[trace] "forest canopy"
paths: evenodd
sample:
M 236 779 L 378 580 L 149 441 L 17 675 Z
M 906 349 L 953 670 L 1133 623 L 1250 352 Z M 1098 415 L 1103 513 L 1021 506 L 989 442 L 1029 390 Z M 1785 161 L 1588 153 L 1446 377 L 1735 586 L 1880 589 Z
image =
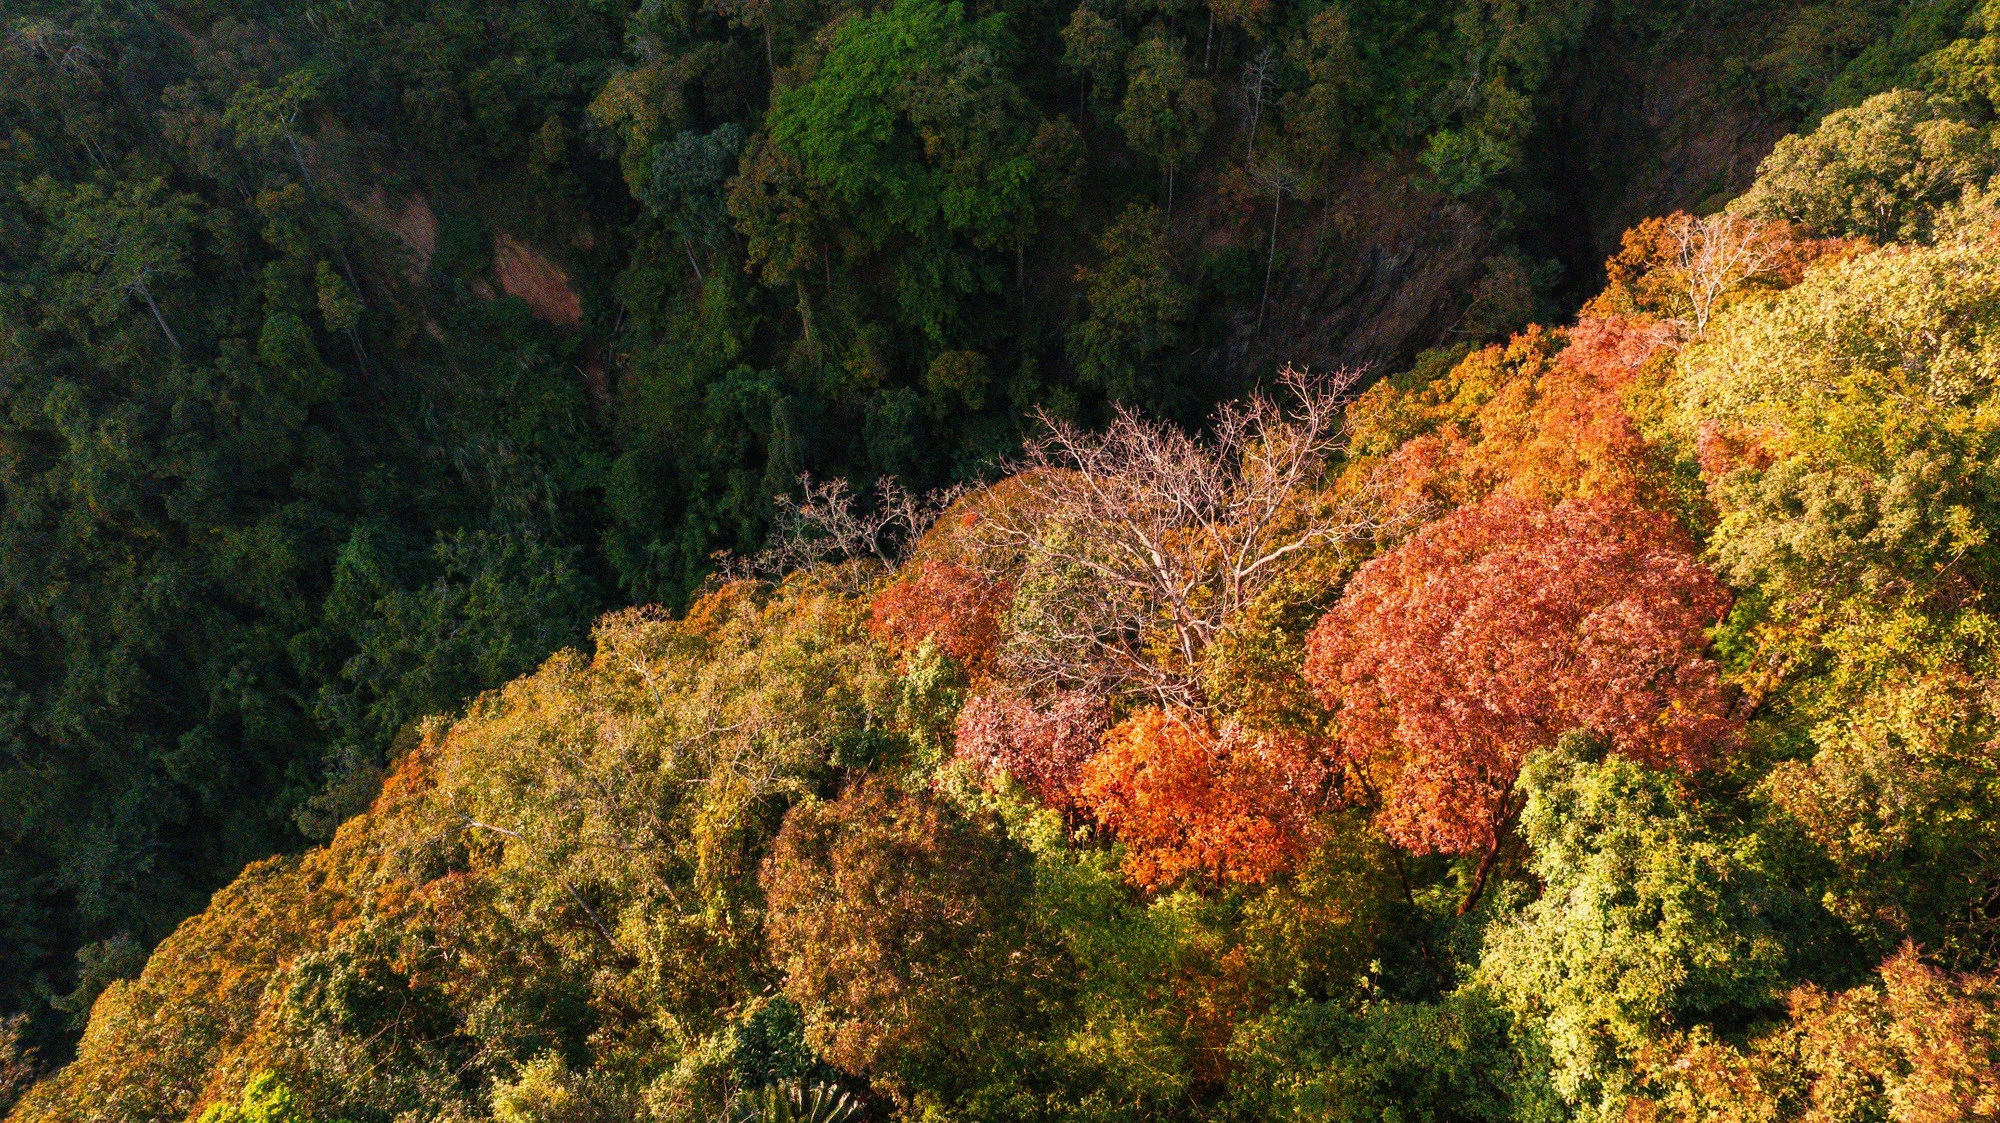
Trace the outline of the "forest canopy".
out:
M 11 1123 L 810 1120 L 1961 1120 L 2000 1115 L 2000 767 L 1988 585 L 2000 579 L 1998 8 L 1965 0 L 1516 5 L 1434 0 L 801 3 L 797 0 L 261 3 L 26 0 L 0 21 L 0 1106 Z

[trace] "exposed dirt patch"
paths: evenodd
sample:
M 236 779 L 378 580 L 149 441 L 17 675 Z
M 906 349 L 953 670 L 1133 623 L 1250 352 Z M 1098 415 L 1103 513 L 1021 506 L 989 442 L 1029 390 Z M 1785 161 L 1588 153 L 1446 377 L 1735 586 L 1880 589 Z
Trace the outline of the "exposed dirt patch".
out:
M 1235 392 L 1231 380 L 1254 381 L 1287 362 L 1318 369 L 1357 367 L 1381 372 L 1394 368 L 1419 349 L 1451 338 L 1453 325 L 1461 318 L 1467 293 L 1484 270 L 1483 259 L 1497 247 L 1492 224 L 1481 210 L 1434 195 L 1413 185 L 1415 169 L 1408 164 L 1356 160 L 1339 178 L 1331 199 L 1286 202 L 1270 296 L 1261 325 L 1257 322 L 1269 232 L 1268 201 L 1228 234 L 1252 249 L 1257 270 L 1256 287 L 1239 305 L 1226 338 L 1206 356 L 1210 377 L 1220 389 Z
M 1705 57 L 1691 56 L 1653 61 L 1637 50 L 1604 49 L 1587 53 L 1575 68 L 1565 68 L 1561 86 L 1548 92 L 1556 107 L 1530 148 L 1545 171 L 1540 188 L 1547 214 L 1525 233 L 1530 252 L 1563 262 L 1565 295 L 1572 304 L 1595 294 L 1603 284 L 1602 261 L 1617 250 L 1622 231 L 1649 216 L 1719 205 L 1748 186 L 1761 159 L 1799 122 L 1759 107 L 1755 99 L 1727 96 Z
M 371 227 L 392 237 L 404 251 L 400 272 L 412 284 L 420 283 L 428 271 L 431 258 L 437 249 L 438 221 L 427 200 L 422 195 L 414 195 L 398 203 L 392 202 L 381 187 L 375 187 L 367 196 L 350 204 L 358 216 Z
M 582 323 L 581 302 L 565 271 L 553 260 L 506 233 L 496 231 L 494 238 L 494 269 L 503 291 L 526 302 L 537 317 L 557 326 L 573 328 Z
M 1483 336 L 1464 333 L 1467 306 L 1492 254 L 1512 251 L 1501 220 L 1484 205 L 1459 202 L 1424 191 L 1412 160 L 1354 161 L 1342 170 L 1328 200 L 1287 200 L 1268 307 L 1259 326 L 1256 296 L 1243 303 L 1225 338 L 1205 356 L 1211 381 L 1225 393 L 1290 361 L 1322 368 L 1356 366 L 1393 371 L 1423 347 Z M 1531 140 L 1527 173 L 1508 184 L 1533 206 L 1514 223 L 1514 243 L 1533 262 L 1555 261 L 1563 267 L 1546 313 L 1560 318 L 1603 285 L 1602 261 L 1617 249 L 1622 230 L 1649 215 L 1716 204 L 1746 187 L 1761 159 L 1795 123 L 1717 97 L 1718 81 L 1699 57 L 1641 63 L 1618 57 L 1569 71 L 1569 81 L 1547 93 L 1555 108 L 1544 131 Z M 1265 196 L 1247 219 L 1198 213 L 1199 202 L 1177 217 L 1190 241 L 1198 237 L 1211 249 L 1235 240 L 1253 247 L 1260 271 L 1268 247 L 1269 201 Z

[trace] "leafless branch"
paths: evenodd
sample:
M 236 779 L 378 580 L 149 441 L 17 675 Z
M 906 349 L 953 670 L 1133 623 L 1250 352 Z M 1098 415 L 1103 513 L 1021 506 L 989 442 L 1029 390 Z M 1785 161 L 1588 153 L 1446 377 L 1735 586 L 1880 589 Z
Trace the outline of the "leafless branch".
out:
M 878 479 L 871 502 L 862 503 L 843 478 L 815 482 L 808 474 L 800 476 L 800 496 L 779 496 L 776 500 L 777 511 L 771 536 L 763 550 L 744 558 L 721 556 L 719 567 L 725 580 L 742 577 L 772 578 L 825 563 L 871 558 L 887 567 L 894 567 L 919 535 L 965 490 L 961 486 L 918 495 L 887 475 Z
M 1336 498 L 1327 486 L 1333 460 L 1345 447 L 1344 405 L 1358 373 L 1316 376 L 1288 367 L 1279 379 L 1285 402 L 1261 393 L 1217 410 L 1206 441 L 1123 409 L 1101 434 L 1044 416 L 1045 435 L 1029 443 L 1018 469 L 1025 499 L 973 528 L 992 557 L 1020 558 L 1014 626 L 1002 654 L 1012 678 L 1030 690 L 1084 690 L 1098 696 L 1142 694 L 1174 707 L 1208 708 L 1200 677 L 1204 654 L 1271 583 L 1317 548 L 1339 548 L 1385 529 L 1372 503 Z
M 1767 223 L 1726 211 L 1704 217 L 1677 215 L 1671 228 L 1678 272 L 1684 279 L 1689 307 L 1689 326 L 1694 336 L 1701 336 L 1725 296 L 1747 280 L 1754 280 L 1774 266 L 1784 253 L 1784 241 L 1768 236 Z
M 1266 101 L 1277 88 L 1277 59 L 1268 48 L 1245 63 L 1242 82 L 1242 92 L 1248 119 L 1247 124 L 1248 146 L 1246 160 L 1254 161 L 1257 130 L 1261 122 L 1261 114 Z

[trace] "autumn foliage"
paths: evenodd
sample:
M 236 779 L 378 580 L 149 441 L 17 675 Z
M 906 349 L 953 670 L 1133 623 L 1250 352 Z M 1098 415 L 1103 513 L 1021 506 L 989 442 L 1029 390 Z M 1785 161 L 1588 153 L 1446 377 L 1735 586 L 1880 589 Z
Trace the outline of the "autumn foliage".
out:
M 1382 826 L 1394 841 L 1420 853 L 1492 853 L 1516 807 L 1514 780 L 1525 756 L 1573 728 L 1594 731 L 1622 752 L 1652 764 L 1697 768 L 1728 742 L 1734 728 L 1716 665 L 1704 655 L 1705 634 L 1730 603 L 1726 590 L 1697 559 L 1685 534 L 1666 517 L 1612 500 L 1544 504 L 1498 495 L 1429 525 L 1401 547 L 1365 565 L 1310 638 L 1305 674 L 1339 714 L 1342 752 L 1380 787 Z
M 1586 315 L 1634 311 L 1669 321 L 1696 336 L 1706 331 L 1709 322 L 1726 307 L 1752 293 L 1781 290 L 1797 283 L 1813 263 L 1824 257 L 1848 254 L 1867 244 L 1854 239 L 1816 238 L 1789 222 L 1761 220 L 1728 212 L 1700 217 L 1680 212 L 1646 219 L 1623 233 L 1620 251 L 1606 261 L 1607 288 L 1583 309 Z
M 1611 498 L 1642 505 L 1660 505 L 1670 488 L 1667 458 L 1642 432 L 1630 401 L 1647 383 L 1651 366 L 1676 338 L 1672 326 L 1640 316 L 1587 317 L 1561 333 L 1533 327 L 1506 344 L 1477 351 L 1431 384 L 1411 390 L 1386 382 L 1362 397 L 1354 407 L 1358 442 L 1383 451 L 1381 457 L 1359 461 L 1354 470 L 1396 510 L 1428 517 L 1498 492 L 1554 504 L 1571 498 Z
M 578 650 L 417 729 L 374 802 L 323 847 L 254 864 L 125 980 L 95 973 L 55 1010 L 96 1004 L 75 1059 L 25 1092 L 9 1123 L 463 1120 L 546 1123 L 774 1118 L 780 1104 L 853 1095 L 870 1121 L 1042 1120 L 1911 1123 L 2000 1118 L 2000 636 L 1989 595 L 2000 572 L 2000 269 L 1990 241 L 1867 248 L 1728 213 L 1644 223 L 1610 266 L 1612 288 L 1566 328 L 1528 327 L 1500 345 L 1441 347 L 1369 389 L 1296 370 L 1193 431 L 1112 403 L 1103 430 L 1053 418 L 997 485 L 930 497 L 809 482 L 781 542 L 795 566 L 717 585 L 678 616 L 656 606 L 613 613 Z M 1087 6 L 1075 25 L 1097 37 L 1086 105 L 1120 68 L 1119 29 Z M 39 1072 L 14 1022 L 0 1016 L 0 1105 Z M 2000 191 L 1942 214 L 1935 230 L 2000 231 Z M 989 392 L 987 360 L 956 352 L 939 384 L 965 400 Z M 1304 66 L 1344 71 L 1343 18 L 1327 12 Z
M 1314 815 L 1325 807 L 1333 780 L 1324 758 L 1312 745 L 1287 737 L 1254 738 L 1232 728 L 1218 732 L 1201 715 L 1147 709 L 1106 733 L 1103 750 L 1083 767 L 1082 796 L 1098 819 L 1126 844 L 1126 873 L 1138 884 L 1158 887 L 1195 874 L 1217 881 L 1261 883 L 1290 865 L 1315 840 Z
M 811 1044 L 822 1056 L 851 1071 L 895 1079 L 943 1054 L 992 1047 L 985 1035 L 1005 1032 L 1015 1010 L 984 995 L 1019 995 L 1015 982 L 1030 965 L 1022 954 L 1030 875 L 1020 851 L 1010 846 L 992 817 L 968 818 L 929 793 L 904 793 L 885 780 L 870 777 L 833 802 L 803 804 L 788 815 L 762 869 L 772 959 L 785 973 L 788 994 L 805 1010 Z
M 991 580 L 966 567 L 949 562 L 925 560 L 916 567 L 916 572 L 892 583 L 877 596 L 871 608 L 869 623 L 872 633 L 895 649 L 911 649 L 928 637 L 956 659 L 977 672 L 990 665 L 999 634 L 999 620 L 1013 592 L 1005 583 Z
M 1041 707 L 1012 692 L 998 691 L 974 696 L 961 708 L 957 725 L 956 753 L 988 775 L 1009 774 L 1052 807 L 1067 808 L 1075 805 L 1083 764 L 1098 749 L 1100 735 L 1108 723 L 1109 711 L 1104 701 L 1082 692 L 1068 692 Z
M 1908 945 L 1880 968 L 1881 984 L 1834 996 L 1809 985 L 1793 995 L 1792 1014 L 1804 1038 L 1803 1058 L 1814 1076 L 1813 1098 L 1833 1108 L 1844 1099 L 1859 1109 L 1877 1084 L 1897 1123 L 1938 1123 L 2000 1116 L 2000 980 L 1989 974 L 1955 975 L 1925 964 Z
M 1881 965 L 1877 982 L 1833 994 L 1813 985 L 1799 987 L 1789 996 L 1791 1023 L 1740 1050 L 1704 1034 L 1661 1052 L 1647 1077 L 1649 1095 L 1632 1103 L 1633 1123 L 1688 1123 L 1717 1119 L 1885 1119 L 1900 1123 L 1947 1123 L 2000 1117 L 2000 977 L 1979 973 L 1954 974 L 1924 963 L 1913 947 L 1908 945 Z

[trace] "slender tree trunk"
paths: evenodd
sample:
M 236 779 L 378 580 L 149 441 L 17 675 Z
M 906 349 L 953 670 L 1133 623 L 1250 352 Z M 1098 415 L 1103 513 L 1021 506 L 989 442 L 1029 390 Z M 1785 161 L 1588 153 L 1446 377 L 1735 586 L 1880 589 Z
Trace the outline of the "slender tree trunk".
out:
M 1253 162 L 1257 132 L 1261 119 L 1261 104 L 1264 92 L 1263 87 L 1264 78 L 1260 71 L 1256 86 L 1252 91 L 1251 100 L 1253 114 L 1249 129 L 1246 164 Z
M 1170 162 L 1167 166 L 1166 182 L 1167 181 L 1166 217 L 1170 218 L 1172 213 L 1174 196 L 1174 166 Z
M 1211 71 L 1212 48 L 1214 36 L 1215 20 L 1215 13 L 1212 5 L 1209 10 L 1209 17 L 1204 48 L 1204 72 L 1207 73 Z
M 1392 844 L 1388 846 L 1398 878 L 1400 887 L 1407 906 L 1413 914 L 1421 915 L 1421 911 L 1416 904 L 1409 880 L 1405 859 L 1401 850 Z M 1449 979 L 1448 975 L 1436 957 L 1428 935 L 1420 926 L 1418 932 L 1418 949 L 1421 957 L 1429 968 L 1442 980 Z
M 178 352 L 184 350 L 168 324 L 146 284 L 142 281 L 135 284 L 133 288 L 144 300 L 160 328 L 172 347 Z
M 356 300 L 365 308 L 366 302 L 362 287 L 343 247 L 336 243 L 334 250 L 342 266 L 343 272 L 351 284 Z
M 1261 333 L 1266 311 L 1275 257 L 1275 245 L 1278 232 L 1283 194 L 1282 190 L 1274 194 L 1273 224 L 1271 230 L 1269 246 L 1267 253 L 1267 263 L 1257 329 Z
M 690 262 L 697 276 L 698 281 L 705 283 L 705 277 L 697 261 L 690 242 L 684 234 L 683 240 Z
M 108 172 L 109 168 L 108 162 L 102 157 L 99 147 L 89 137 L 83 136 L 81 141 L 86 153 L 94 164 L 101 170 Z
M 356 329 L 349 327 L 345 332 L 353 349 L 364 376 L 372 376 L 372 365 L 370 361 Z
M 1464 897 L 1456 908 L 1456 915 L 1463 916 L 1473 908 L 1482 896 L 1490 875 L 1497 862 L 1502 846 L 1502 841 L 1497 835 L 1494 843 L 1482 857 Z
M 775 58 L 772 35 L 767 19 L 763 28 L 767 55 L 767 63 L 772 81 L 775 85 L 776 75 Z
M 303 158 L 302 151 L 295 137 L 288 128 L 285 135 L 295 160 L 309 188 L 316 188 L 316 182 L 310 172 Z
M 795 277 L 795 282 L 798 298 L 798 309 L 801 316 L 804 338 L 809 345 L 812 341 L 813 336 L 812 321 L 812 315 L 807 294 L 801 277 Z

